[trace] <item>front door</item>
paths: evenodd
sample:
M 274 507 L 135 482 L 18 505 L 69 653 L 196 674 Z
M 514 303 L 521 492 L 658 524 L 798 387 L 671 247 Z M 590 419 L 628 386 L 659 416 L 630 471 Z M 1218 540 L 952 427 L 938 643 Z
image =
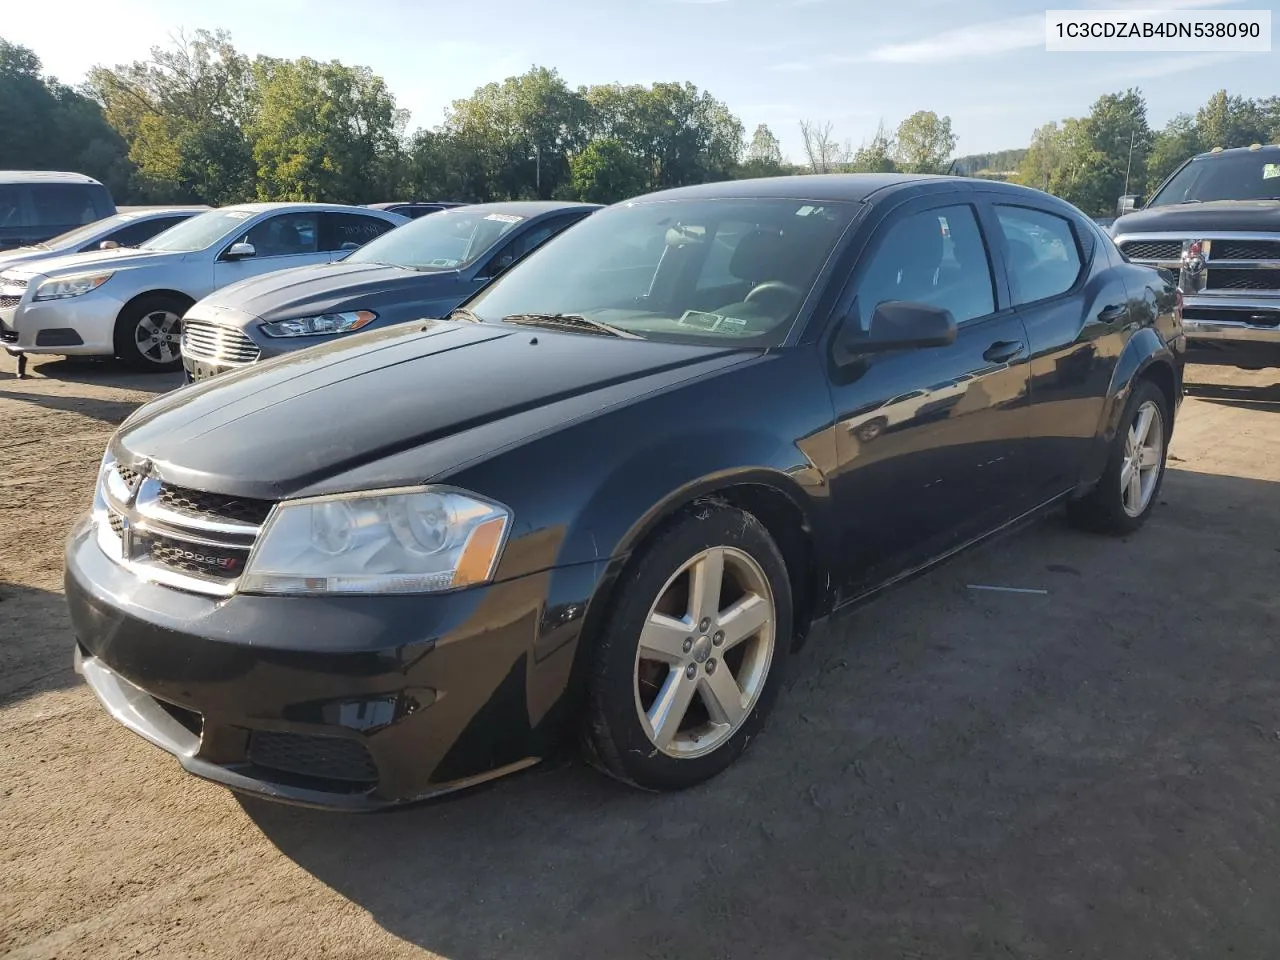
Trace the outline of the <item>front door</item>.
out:
M 847 561 L 842 594 L 849 598 L 950 550 L 1016 516 L 1025 504 L 1029 431 L 1029 351 L 1022 320 L 1006 304 L 1003 283 L 998 290 L 976 206 L 924 200 L 904 205 L 880 225 L 850 289 L 852 297 L 844 322 L 865 333 L 877 305 L 887 301 L 917 301 L 948 309 L 958 322 L 958 337 L 952 345 L 858 355 L 854 338 L 852 355 L 833 356 L 828 370 L 836 422 L 836 466 L 831 476 L 831 492 L 840 523 L 844 557 Z
M 337 252 L 321 250 L 318 214 L 313 212 L 279 214 L 264 218 L 236 237 L 233 243 L 247 242 L 255 250 L 252 256 L 236 259 L 228 259 L 228 251 L 223 251 L 215 265 L 214 274 L 215 288 L 220 288 L 236 281 L 263 274 L 295 267 L 328 262 L 337 256 Z

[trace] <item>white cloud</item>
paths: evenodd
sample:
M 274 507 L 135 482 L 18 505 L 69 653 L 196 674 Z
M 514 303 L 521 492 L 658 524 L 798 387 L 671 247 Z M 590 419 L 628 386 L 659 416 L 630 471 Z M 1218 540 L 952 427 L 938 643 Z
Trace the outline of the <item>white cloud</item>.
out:
M 1043 45 L 1045 40 L 1045 16 L 1038 14 L 981 23 L 949 30 L 904 43 L 880 45 L 858 59 L 866 61 L 896 63 L 923 63 L 943 60 L 972 58 Z
M 1206 68 L 1250 55 L 1238 52 L 1227 52 L 1196 55 L 1175 55 L 1134 62 L 1125 69 L 1111 74 L 1116 82 L 1134 81 L 1168 76 L 1190 70 Z

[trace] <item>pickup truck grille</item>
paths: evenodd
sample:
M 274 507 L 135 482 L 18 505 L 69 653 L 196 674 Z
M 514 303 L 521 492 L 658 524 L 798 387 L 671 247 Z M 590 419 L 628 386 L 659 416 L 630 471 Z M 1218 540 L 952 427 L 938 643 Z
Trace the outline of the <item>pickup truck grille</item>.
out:
M 1222 239 L 1212 242 L 1213 258 L 1219 260 L 1280 260 L 1280 238 L 1274 241 L 1268 240 L 1248 240 Z
M 251 364 L 259 359 L 260 351 L 257 345 L 239 329 L 199 320 L 186 319 L 182 325 L 181 352 L 194 359 L 231 364 Z
M 1235 290 L 1258 290 L 1280 292 L 1280 269 L 1214 268 L 1209 271 L 1206 289 Z
M 21 296 L 5 295 L 0 295 L 0 309 L 7 309 L 15 307 L 21 302 Z
M 1181 257 L 1182 242 L 1178 240 L 1129 240 L 1121 243 L 1120 248 L 1123 253 L 1131 259 L 1147 261 L 1178 261 Z
M 233 591 L 273 502 L 191 490 L 141 475 L 129 467 L 113 464 L 104 471 L 95 500 L 99 544 L 108 556 L 129 566 L 142 578 L 199 593 L 227 595 Z

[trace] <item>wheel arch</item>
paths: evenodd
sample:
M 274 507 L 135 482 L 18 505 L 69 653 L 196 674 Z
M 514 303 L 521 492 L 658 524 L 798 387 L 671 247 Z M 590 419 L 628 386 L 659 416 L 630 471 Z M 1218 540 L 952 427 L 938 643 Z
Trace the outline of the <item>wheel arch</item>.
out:
M 126 312 L 140 301 L 152 297 L 171 297 L 183 301 L 188 309 L 195 304 L 196 299 L 188 294 L 175 289 L 165 288 L 158 288 L 145 291 L 134 296 L 124 303 L 117 315 L 117 323 Z
M 812 621 L 830 612 L 832 605 L 831 558 L 818 534 L 812 499 L 792 477 L 775 470 L 759 468 L 734 471 L 702 477 L 668 493 L 632 522 L 617 544 L 607 570 L 589 604 L 583 631 L 587 637 L 605 616 L 615 598 L 619 581 L 633 564 L 635 552 L 673 524 L 706 503 L 724 504 L 752 514 L 763 524 L 783 555 L 791 587 L 793 611 L 793 649 L 803 644 Z

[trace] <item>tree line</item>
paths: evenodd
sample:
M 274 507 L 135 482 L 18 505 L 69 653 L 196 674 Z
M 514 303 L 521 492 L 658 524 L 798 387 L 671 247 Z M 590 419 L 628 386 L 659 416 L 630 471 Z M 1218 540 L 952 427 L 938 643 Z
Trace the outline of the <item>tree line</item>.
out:
M 1111 213 L 1121 192 L 1147 193 L 1189 155 L 1214 146 L 1228 147 L 1280 140 L 1280 97 L 1251 100 L 1218 91 L 1196 113 L 1178 115 L 1161 131 L 1150 128 L 1140 90 L 1100 96 L 1086 116 L 1049 123 L 1036 130 L 1028 148 L 951 159 L 957 142 L 950 118 L 923 109 L 857 145 L 836 139 L 831 122 L 800 121 L 801 158 L 788 161 L 773 130 L 761 123 L 750 136 L 727 105 L 689 82 L 570 87 L 555 70 L 536 66 L 522 75 L 485 85 L 451 105 L 440 125 L 407 133 L 408 117 L 382 79 L 368 67 L 305 58 L 249 57 L 237 50 L 226 32 L 198 30 L 128 65 L 94 67 L 78 89 L 44 75 L 34 51 L 0 40 L 0 168 L 72 169 L 106 182 L 119 203 L 205 202 L 216 205 L 249 200 L 318 200 L 355 203 L 415 197 L 471 201 L 562 198 L 608 203 L 656 189 L 729 178 L 836 172 L 946 172 L 1016 180 L 1064 197 L 1094 216 Z

